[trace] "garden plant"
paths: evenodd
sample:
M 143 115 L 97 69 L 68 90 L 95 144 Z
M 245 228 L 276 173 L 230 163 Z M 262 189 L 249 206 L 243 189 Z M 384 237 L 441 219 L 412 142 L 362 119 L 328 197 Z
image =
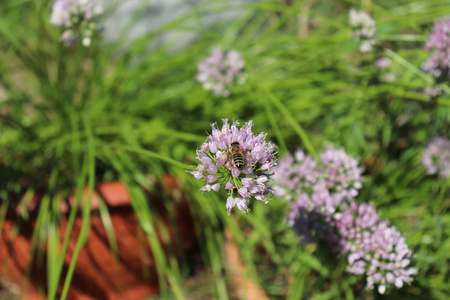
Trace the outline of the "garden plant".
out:
M 1 0 L 0 11 L 0 299 L 23 299 L 34 289 L 42 299 L 75 299 L 73 281 L 79 279 L 80 259 L 95 230 L 93 218 L 99 215 L 108 245 L 106 252 L 120 262 L 120 246 L 127 235 L 119 234 L 113 216 L 117 211 L 99 189 L 104 183 L 119 182 L 124 188 L 141 238 L 155 272 L 156 291 L 147 298 L 151 299 L 450 299 L 450 2 L 446 0 L 317 1 L 311 0 L 173 1 L 184 7 L 157 24 L 148 22 L 163 14 L 161 7 L 172 1 L 129 1 L 137 6 L 130 10 L 123 1 L 77 0 Z M 21 282 L 9 276 L 15 240 L 26 234 L 26 228 L 31 228 L 29 258 Z M 183 250 L 187 236 L 179 222 L 184 216 L 193 221 L 188 227 L 194 234 L 189 252 Z M 112 291 L 105 299 L 135 299 Z

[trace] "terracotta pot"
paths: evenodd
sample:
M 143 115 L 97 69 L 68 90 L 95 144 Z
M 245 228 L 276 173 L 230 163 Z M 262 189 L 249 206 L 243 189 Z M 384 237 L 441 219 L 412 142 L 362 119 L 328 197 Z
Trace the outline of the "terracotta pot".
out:
M 91 227 L 86 244 L 80 253 L 78 259 L 69 293 L 68 299 L 140 299 L 158 293 L 158 281 L 153 257 L 148 243 L 143 232 L 139 227 L 137 218 L 130 204 L 130 197 L 124 184 L 120 182 L 103 183 L 97 187 L 97 192 L 101 194 L 107 203 L 118 245 L 119 261 L 115 259 L 111 251 L 104 226 L 97 209 L 98 209 L 99 194 L 94 194 L 92 202 Z M 41 262 L 30 258 L 31 248 L 31 241 L 35 220 L 23 223 L 16 238 L 12 238 L 13 227 L 18 221 L 11 215 L 6 218 L 1 234 L 0 255 L 0 275 L 6 278 L 12 284 L 17 284 L 24 298 L 29 299 L 45 299 L 46 278 L 45 261 Z M 165 250 L 171 245 L 174 249 L 183 249 L 184 253 L 178 253 L 179 257 L 191 254 L 196 242 L 193 222 L 186 201 L 178 201 L 173 211 L 167 211 L 159 197 L 151 195 L 149 199 L 161 218 L 164 225 L 170 236 L 170 243 L 163 243 Z M 76 240 L 82 225 L 82 218 L 80 214 L 75 221 L 64 265 L 62 281 L 67 271 L 75 248 Z M 163 179 L 163 186 L 165 190 L 172 190 L 177 189 L 175 179 L 169 176 Z M 169 226 L 169 215 L 175 218 L 176 230 Z M 181 245 L 176 245 L 175 230 L 180 234 Z M 63 241 L 65 230 L 65 223 L 60 228 L 60 236 Z M 31 272 L 28 280 L 25 273 L 30 265 Z

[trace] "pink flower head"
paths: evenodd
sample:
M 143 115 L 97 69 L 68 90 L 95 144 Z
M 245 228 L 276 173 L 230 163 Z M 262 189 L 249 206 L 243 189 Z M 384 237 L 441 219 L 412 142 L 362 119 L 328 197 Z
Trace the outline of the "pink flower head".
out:
M 448 19 L 443 19 L 435 23 L 433 31 L 429 36 L 428 40 L 425 47 L 425 51 L 432 51 L 433 53 L 428 59 L 422 66 L 423 70 L 429 73 L 436 78 L 440 78 L 448 80 L 450 75 L 450 18 L 446 18 Z
M 358 166 L 359 160 L 350 156 L 341 148 L 337 149 L 333 148 L 328 148 L 320 154 L 321 160 L 323 167 L 319 169 L 320 173 L 319 177 L 323 180 L 326 186 L 337 195 L 345 199 L 351 199 L 357 195 L 357 190 L 361 188 L 362 184 L 362 176 L 363 169 Z
M 366 12 L 362 11 L 357 11 L 354 9 L 349 10 L 349 23 L 353 30 L 353 34 L 354 40 L 360 42 L 360 52 L 368 52 L 372 50 L 375 44 L 375 30 L 376 32 L 375 22 Z
M 377 59 L 375 63 L 376 67 L 380 69 L 384 69 L 388 68 L 391 64 L 392 63 L 391 59 L 384 57 Z
M 285 190 L 290 192 L 285 194 L 288 200 L 294 200 L 299 194 L 307 192 L 310 199 L 313 203 L 309 205 L 311 209 L 318 210 L 323 212 L 327 211 L 333 213 L 339 205 L 354 198 L 358 194 L 358 190 L 362 187 L 362 174 L 363 170 L 358 166 L 359 160 L 351 157 L 343 149 L 329 148 L 320 153 L 321 165 L 311 157 L 304 154 L 302 150 L 297 150 L 295 157 L 289 155 L 284 159 L 279 161 L 278 165 L 274 170 L 274 179 L 277 190 Z
M 431 141 L 427 146 L 423 154 L 422 162 L 428 174 L 439 174 L 439 177 L 446 178 L 450 176 L 450 140 L 442 137 L 438 137 Z
M 366 288 L 371 289 L 377 286 L 380 293 L 384 293 L 387 288 L 395 287 L 400 288 L 405 283 L 410 283 L 417 270 L 409 266 L 412 254 L 405 241 L 396 228 L 391 226 L 385 221 L 381 221 L 374 206 L 366 204 L 356 204 L 354 200 L 362 186 L 362 170 L 358 165 L 359 161 L 345 153 L 343 149 L 328 148 L 320 153 L 320 163 L 298 150 L 294 157 L 289 155 L 278 164 L 274 171 L 275 190 L 279 196 L 286 198 L 290 203 L 290 209 L 287 214 L 288 225 L 292 226 L 301 243 L 310 243 L 320 241 L 327 241 L 336 254 L 346 257 L 348 265 L 347 271 L 356 275 L 366 275 Z
M 223 52 L 220 48 L 215 48 L 212 52 L 210 56 L 198 64 L 198 70 L 197 81 L 203 84 L 203 89 L 212 91 L 216 95 L 227 97 L 231 94 L 227 88 L 237 83 L 245 83 L 245 75 L 243 71 L 245 64 L 238 52 L 231 50 L 227 52 Z
M 269 195 L 272 194 L 272 189 L 268 184 L 270 174 L 265 173 L 276 165 L 276 146 L 270 142 L 265 142 L 266 134 L 262 133 L 255 135 L 252 131 L 253 122 L 249 121 L 239 128 L 239 124 L 236 120 L 230 124 L 227 119 L 224 119 L 222 128 L 218 128 L 217 124 L 212 124 L 212 132 L 200 149 L 197 150 L 197 158 L 200 162 L 196 171 L 189 172 L 197 179 L 201 179 L 207 183 L 201 190 L 205 192 L 214 191 L 219 191 L 221 186 L 228 191 L 229 195 L 226 206 L 229 214 L 235 205 L 243 212 L 249 212 L 247 204 L 251 198 L 265 202 L 269 200 Z M 238 143 L 242 155 L 244 159 L 244 165 L 238 168 L 234 161 L 235 159 L 230 151 L 232 143 Z
M 340 235 L 339 248 L 340 254 L 346 256 L 348 264 L 347 270 L 351 273 L 357 275 L 365 274 L 366 278 L 366 289 L 372 289 L 376 284 L 381 295 L 388 289 L 393 287 L 401 288 L 404 283 L 410 284 L 413 280 L 412 276 L 418 273 L 416 268 L 409 267 L 411 260 L 412 252 L 408 247 L 405 239 L 395 227 L 390 226 L 388 222 L 384 220 L 380 220 L 375 208 L 371 205 L 365 204 L 358 205 L 354 203 L 343 211 L 342 215 L 336 222 L 336 227 L 339 237 Z
M 302 243 L 308 243 L 320 240 L 336 241 L 337 237 L 334 233 L 332 222 L 335 215 L 355 197 L 362 185 L 362 169 L 358 167 L 358 160 L 351 157 L 341 149 L 328 148 L 320 154 L 321 162 L 319 163 L 309 156 L 304 154 L 303 150 L 297 150 L 294 156 L 289 155 L 284 159 L 280 161 L 274 171 L 274 190 L 281 196 L 292 202 L 291 210 L 288 214 L 288 221 L 300 237 Z
M 85 47 L 89 46 L 91 42 L 91 39 L 99 27 L 95 19 L 103 14 L 103 9 L 101 5 L 92 0 L 56 0 L 52 7 L 52 13 L 50 19 L 50 23 L 64 29 L 60 39 L 67 44 L 71 44 L 75 39 L 80 39 Z

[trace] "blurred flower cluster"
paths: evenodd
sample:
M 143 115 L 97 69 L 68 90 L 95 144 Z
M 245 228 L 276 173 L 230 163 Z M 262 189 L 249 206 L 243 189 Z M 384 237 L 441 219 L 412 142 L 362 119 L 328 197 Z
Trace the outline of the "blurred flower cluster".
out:
M 101 28 L 96 19 L 103 14 L 103 7 L 93 0 L 56 0 L 52 7 L 52 12 L 50 20 L 52 24 L 60 27 L 64 30 L 61 36 L 61 38 L 67 46 L 76 40 L 80 39 L 85 47 L 89 47 L 92 42 L 92 38 L 99 29 Z
M 272 192 L 272 188 L 267 185 L 270 176 L 267 172 L 276 165 L 276 160 L 275 153 L 276 146 L 270 142 L 265 142 L 266 134 L 262 133 L 255 135 L 252 131 L 253 122 L 250 121 L 240 128 L 238 128 L 239 123 L 235 120 L 230 125 L 227 119 L 224 119 L 222 129 L 219 129 L 216 124 L 212 124 L 212 133 L 197 151 L 197 158 L 200 162 L 195 171 L 190 172 L 195 178 L 203 180 L 207 183 L 200 191 L 207 192 L 213 191 L 217 192 L 222 188 L 228 191 L 229 196 L 226 205 L 229 214 L 235 205 L 243 212 L 249 212 L 247 204 L 252 197 L 265 203 L 269 200 L 268 195 Z M 237 165 L 234 154 L 235 152 L 242 157 L 243 161 L 242 167 Z M 231 151 L 232 144 L 238 149 Z
M 291 210 L 288 214 L 288 222 L 296 231 L 301 238 L 301 243 L 315 242 L 319 240 L 334 240 L 334 229 L 330 226 L 333 216 L 341 205 L 345 205 L 358 194 L 358 190 L 362 185 L 362 169 L 358 167 L 358 161 L 345 153 L 343 149 L 328 148 L 320 154 L 321 161 L 320 165 L 311 157 L 304 154 L 303 150 L 297 150 L 294 157 L 288 155 L 285 159 L 281 160 L 275 170 L 273 178 L 275 182 L 275 196 L 284 197 L 292 203 Z
M 273 178 L 277 184 L 276 192 L 278 196 L 285 196 L 288 200 L 295 201 L 301 200 L 303 205 L 307 207 L 311 210 L 315 209 L 319 209 L 325 212 L 334 213 L 340 204 L 349 200 L 356 196 L 362 185 L 362 168 L 358 167 L 358 160 L 351 157 L 342 149 L 329 148 L 320 153 L 320 164 L 301 150 L 297 150 L 294 157 L 289 155 L 284 159 L 279 162 Z M 305 194 L 311 203 L 307 205 L 303 202 Z
M 354 199 L 358 194 L 358 190 L 362 187 L 362 168 L 358 167 L 358 160 L 350 156 L 342 149 L 329 148 L 320 153 L 320 162 L 316 162 L 312 157 L 306 155 L 299 149 L 295 154 L 295 158 L 289 155 L 279 162 L 278 166 L 274 169 L 275 195 L 286 198 L 290 202 L 291 206 L 287 216 L 289 225 L 293 227 L 296 233 L 300 238 L 302 243 L 325 241 L 329 243 L 336 254 L 347 257 L 349 273 L 358 275 L 365 274 L 367 282 L 366 289 L 372 289 L 377 284 L 379 293 L 384 293 L 387 287 L 395 286 L 399 288 L 405 283 L 410 283 L 413 275 L 417 273 L 416 269 L 408 267 L 412 253 L 407 246 L 405 240 L 395 228 L 391 226 L 385 221 L 380 220 L 378 214 L 373 206 L 366 204 L 357 205 Z
M 437 137 L 430 142 L 427 146 L 423 154 L 422 159 L 422 163 L 426 170 L 427 174 L 438 174 L 442 178 L 446 178 L 450 176 L 450 140 L 442 137 Z
M 375 65 L 380 71 L 382 80 L 386 81 L 387 82 L 392 82 L 396 80 L 396 76 L 389 70 L 389 68 L 392 62 L 391 59 L 390 59 L 386 57 L 383 57 L 376 60 Z
M 376 32 L 375 22 L 366 12 L 362 11 L 358 11 L 352 8 L 349 12 L 349 23 L 353 30 L 353 36 L 356 41 L 361 42 L 359 50 L 362 52 L 368 52 L 372 50 L 375 44 L 375 30 Z
M 434 86 L 432 87 L 427 87 L 423 90 L 424 94 L 432 98 L 437 97 L 442 94 L 442 89 L 438 86 Z
M 433 53 L 428 59 L 422 66 L 423 70 L 429 73 L 436 78 L 448 81 L 450 73 L 450 18 L 447 19 L 443 19 L 435 23 L 433 32 L 430 34 L 427 42 L 425 48 L 426 51 L 433 51 Z
M 412 252 L 408 247 L 405 239 L 395 227 L 390 226 L 388 222 L 384 220 L 380 220 L 375 208 L 371 205 L 363 203 L 358 205 L 355 202 L 349 205 L 335 221 L 335 226 L 339 239 L 339 245 L 338 250 L 340 254 L 347 257 L 348 266 L 347 270 L 351 273 L 357 275 L 365 274 L 366 278 L 366 288 L 371 289 L 378 284 L 378 292 L 383 295 L 387 288 L 395 287 L 400 288 L 406 283 L 410 284 L 413 280 L 412 276 L 418 273 L 416 268 L 409 267 L 411 260 Z
M 198 82 L 202 83 L 205 90 L 210 90 L 216 95 L 227 97 L 231 94 L 227 88 L 237 83 L 240 84 L 244 83 L 246 78 L 243 71 L 245 64 L 238 52 L 231 50 L 227 52 L 222 51 L 220 48 L 215 48 L 212 52 L 210 56 L 198 64 L 198 73 L 197 78 Z

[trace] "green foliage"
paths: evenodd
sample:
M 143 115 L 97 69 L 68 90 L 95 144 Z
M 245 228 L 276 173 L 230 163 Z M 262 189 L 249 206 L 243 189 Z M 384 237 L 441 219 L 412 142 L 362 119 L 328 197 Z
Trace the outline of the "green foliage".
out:
M 450 120 L 450 96 L 447 84 L 440 86 L 447 92 L 435 99 L 422 94 L 423 89 L 434 84 L 433 78 L 419 69 L 429 54 L 422 49 L 433 22 L 450 14 L 450 3 L 446 1 L 361 1 L 376 21 L 379 46 L 371 53 L 361 54 L 348 26 L 348 9 L 359 6 L 356 1 L 255 1 L 244 5 L 214 0 L 191 6 L 190 10 L 157 30 L 125 43 L 125 37 L 140 15 L 126 27 L 118 40 L 108 43 L 96 39 L 88 49 L 78 43 L 66 48 L 59 40 L 60 30 L 49 23 L 51 1 L 2 0 L 0 11 L 0 183 L 2 203 L 0 230 L 8 208 L 16 206 L 13 195 L 37 192 L 45 194 L 38 213 L 33 241 L 34 251 L 41 251 L 46 246 L 51 258 L 47 261 L 49 298 L 56 298 L 58 286 L 63 285 L 62 299 L 67 295 L 79 252 L 85 243 L 90 226 L 90 199 L 97 183 L 118 178 L 125 183 L 132 197 L 132 203 L 155 258 L 163 297 L 183 298 L 191 292 L 182 284 L 190 266 L 164 254 L 154 227 L 159 215 L 146 202 L 145 191 L 157 191 L 156 184 L 147 175 L 160 179 L 167 173 L 178 177 L 195 220 L 204 267 L 212 274 L 214 283 L 207 292 L 215 298 L 226 299 L 233 296 L 223 255 L 223 228 L 231 229 L 251 277 L 262 286 L 272 299 L 377 299 L 381 296 L 372 291 L 364 291 L 364 281 L 345 272 L 345 262 L 311 245 L 300 247 L 291 229 L 285 223 L 286 203 L 276 199 L 266 204 L 254 203 L 251 214 L 226 216 L 225 194 L 200 194 L 201 183 L 183 171 L 195 163 L 195 150 L 204 141 L 211 124 L 224 118 L 255 122 L 255 132 L 264 131 L 279 147 L 280 157 L 300 147 L 313 155 L 331 143 L 360 159 L 365 170 L 365 182 L 358 199 L 375 204 L 383 217 L 399 228 L 416 254 L 413 263 L 419 270 L 414 283 L 386 296 L 398 299 L 446 299 L 450 297 L 450 248 L 449 181 L 426 175 L 420 161 L 424 145 L 435 136 L 448 136 Z M 247 83 L 231 88 L 230 98 L 214 96 L 195 81 L 196 66 L 216 45 L 240 52 L 246 64 Z M 68 273 L 62 276 L 62 266 L 76 211 L 72 209 L 68 216 L 59 215 L 58 204 L 75 189 L 82 210 L 83 224 Z M 393 83 L 383 81 L 374 61 L 384 55 L 393 61 L 389 70 L 397 76 Z M 178 48 L 175 41 L 157 39 L 169 32 L 196 33 L 195 41 Z M 239 12 L 234 19 L 205 26 L 202 14 Z M 117 252 L 114 233 L 106 206 L 100 206 L 112 251 Z M 68 218 L 66 239 L 60 242 L 57 230 L 61 218 Z M 174 200 L 165 199 L 167 207 Z M 88 196 L 82 193 L 88 185 Z

